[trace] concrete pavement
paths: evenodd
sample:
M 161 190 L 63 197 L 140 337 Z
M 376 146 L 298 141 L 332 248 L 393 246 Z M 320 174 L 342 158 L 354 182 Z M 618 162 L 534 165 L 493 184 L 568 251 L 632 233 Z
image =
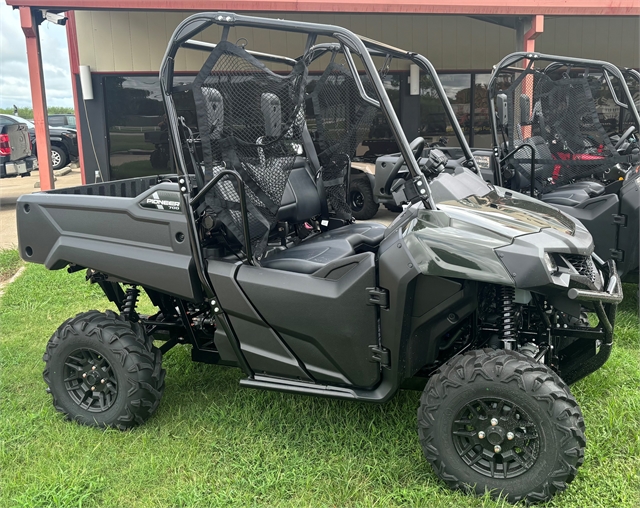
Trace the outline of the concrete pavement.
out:
M 34 187 L 39 180 L 38 171 L 31 172 L 31 176 L 25 177 L 4 178 L 0 180 L 0 249 L 16 248 L 18 243 L 16 220 L 16 203 L 19 196 L 30 193 L 39 192 L 39 188 Z M 56 176 L 55 187 L 60 188 L 70 187 L 81 185 L 81 176 L 79 168 L 75 168 L 63 176 Z M 59 172 L 64 172 L 68 168 L 64 168 Z

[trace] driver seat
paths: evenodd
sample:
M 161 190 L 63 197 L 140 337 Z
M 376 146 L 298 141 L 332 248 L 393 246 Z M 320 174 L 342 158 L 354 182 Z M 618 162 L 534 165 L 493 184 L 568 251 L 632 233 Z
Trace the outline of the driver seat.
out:
M 582 203 L 588 199 L 602 195 L 605 191 L 605 184 L 594 181 L 579 181 L 570 184 L 564 185 L 545 194 L 540 197 L 542 201 L 550 204 L 568 206 L 576 206 Z
M 387 227 L 374 223 L 351 223 L 303 239 L 300 243 L 288 248 L 281 248 L 267 252 L 260 261 L 260 265 L 265 268 L 308 274 L 316 272 L 329 263 L 364 252 L 375 252 L 384 236 Z M 299 164 L 291 171 L 278 215 L 279 220 L 289 220 L 300 224 L 314 217 L 326 215 L 328 207 L 326 194 L 321 176 L 315 180 L 310 176 L 319 174 L 321 168 L 314 144 L 304 122 L 302 139 L 306 157 L 305 164 Z
M 309 237 L 297 245 L 286 249 L 269 252 L 260 262 L 262 267 L 299 273 L 310 274 L 316 272 L 329 263 L 364 252 L 375 252 L 384 237 L 386 227 L 380 224 L 370 223 L 362 223 L 358 224 L 350 224 Z

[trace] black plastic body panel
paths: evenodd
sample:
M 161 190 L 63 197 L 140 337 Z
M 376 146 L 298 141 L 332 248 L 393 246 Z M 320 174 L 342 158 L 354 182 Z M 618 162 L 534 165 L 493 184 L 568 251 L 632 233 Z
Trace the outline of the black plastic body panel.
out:
M 411 331 L 406 348 L 406 377 L 410 377 L 423 367 L 434 363 L 437 359 L 442 337 L 451 330 L 459 326 L 470 315 L 476 310 L 478 304 L 477 299 L 477 286 L 475 282 L 469 281 L 455 281 L 439 277 L 420 275 L 416 280 L 414 292 L 413 305 L 411 320 Z
M 283 338 L 315 379 L 328 384 L 345 385 L 367 388 L 379 382 L 380 369 L 379 364 L 371 361 L 369 346 L 378 344 L 377 317 L 376 307 L 368 303 L 368 288 L 376 285 L 374 255 L 369 253 L 358 256 L 358 263 L 337 279 L 321 278 L 310 275 L 241 265 L 237 277 L 239 285 L 267 323 Z
M 553 206 L 567 214 L 580 220 L 593 237 L 595 245 L 595 251 L 597 255 L 606 260 L 611 258 L 611 249 L 616 248 L 616 228 L 613 224 L 613 216 L 618 213 L 619 205 L 619 200 L 617 195 L 613 194 L 606 194 L 593 198 L 587 199 L 577 206 L 566 206 L 554 203 Z
M 625 217 L 626 224 L 623 226 L 618 226 L 619 231 L 618 238 L 618 250 L 623 252 L 623 259 L 616 261 L 619 273 L 623 273 L 623 279 L 630 282 L 638 282 L 638 270 L 640 258 L 640 249 L 639 245 L 640 239 L 640 176 L 637 176 L 633 179 L 626 180 L 620 190 L 620 215 Z
M 243 355 L 254 372 L 287 378 L 309 381 L 313 380 L 287 346 L 268 324 L 264 320 L 244 294 L 242 290 L 236 281 L 236 274 L 242 265 L 238 262 L 208 261 L 208 268 L 209 277 L 216 291 L 219 303 L 229 317 L 234 332 L 238 338 Z
M 43 264 L 49 269 L 60 269 L 70 264 L 94 269 L 116 279 L 140 285 L 187 300 L 196 301 L 202 299 L 200 286 L 192 266 L 193 262 L 189 244 L 185 239 L 187 228 L 185 215 L 177 211 L 146 209 L 139 205 L 146 197 L 158 191 L 177 191 L 177 184 L 165 182 L 151 188 L 134 197 L 71 194 L 75 189 L 68 189 L 66 194 L 59 192 L 36 193 L 21 196 L 17 203 L 19 253 L 26 261 Z M 97 184 L 82 190 L 84 194 L 90 189 L 109 188 L 106 184 Z M 131 184 L 115 182 L 120 188 Z M 136 190 L 145 186 L 143 181 L 138 183 Z
M 391 361 L 391 371 L 382 382 L 387 384 L 389 392 L 395 392 L 406 377 L 408 377 L 407 352 L 408 339 L 411 334 L 411 316 L 414 305 L 415 289 L 418 277 L 422 276 L 403 239 L 400 224 L 412 219 L 411 209 L 407 209 L 400 223 L 392 225 L 397 228 L 385 238 L 381 245 L 378 253 L 379 261 L 379 285 L 389 291 L 389 309 L 381 309 L 380 316 L 382 344 L 390 351 Z

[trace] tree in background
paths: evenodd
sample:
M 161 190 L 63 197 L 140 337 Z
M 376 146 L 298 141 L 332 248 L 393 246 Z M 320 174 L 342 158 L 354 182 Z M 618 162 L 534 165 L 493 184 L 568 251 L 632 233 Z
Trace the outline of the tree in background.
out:
M 20 107 L 16 108 L 15 106 L 12 108 L 0 108 L 0 114 L 9 114 L 18 116 L 25 119 L 33 120 L 33 112 L 32 108 L 24 107 Z M 57 114 L 74 114 L 74 109 L 69 107 L 48 107 L 48 115 Z M 16 114 L 15 109 L 18 109 Z

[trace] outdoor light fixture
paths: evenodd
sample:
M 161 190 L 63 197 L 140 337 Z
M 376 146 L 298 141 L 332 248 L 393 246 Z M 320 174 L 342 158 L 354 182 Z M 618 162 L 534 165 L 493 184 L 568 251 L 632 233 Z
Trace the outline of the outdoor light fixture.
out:
M 85 101 L 94 99 L 92 83 L 90 66 L 86 65 L 79 65 L 79 73 L 82 92 L 83 98 Z
M 50 22 L 55 24 L 64 26 L 67 22 L 67 18 L 60 14 L 54 12 L 42 10 L 42 14 L 44 19 Z
M 410 95 L 419 95 L 419 84 L 420 78 L 419 74 L 420 74 L 418 65 L 412 64 L 410 66 L 409 82 L 410 88 Z

